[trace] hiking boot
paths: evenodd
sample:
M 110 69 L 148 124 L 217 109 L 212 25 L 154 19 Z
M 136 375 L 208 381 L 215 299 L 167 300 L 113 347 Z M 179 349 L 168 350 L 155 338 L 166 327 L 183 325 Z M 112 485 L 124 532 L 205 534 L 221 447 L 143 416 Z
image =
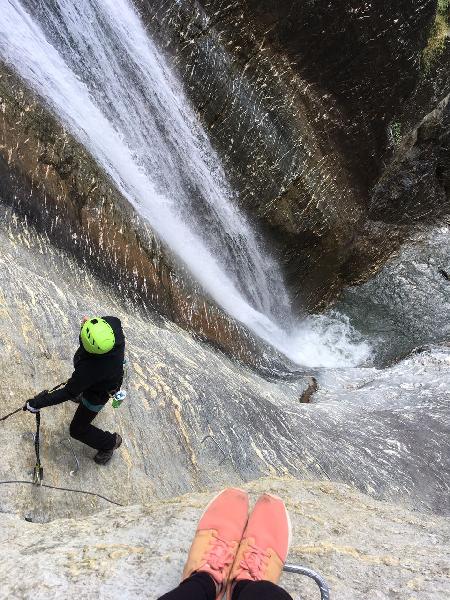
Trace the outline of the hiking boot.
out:
M 122 438 L 119 433 L 115 433 L 115 439 L 116 437 L 115 445 L 109 450 L 99 450 L 94 457 L 94 461 L 98 464 L 103 464 L 101 465 L 107 464 L 112 457 L 114 451 L 121 446 L 122 442 Z
M 234 585 L 241 580 L 259 581 L 264 580 L 276 584 L 279 579 L 289 550 L 291 531 L 289 517 L 283 501 L 279 497 L 265 493 L 258 500 L 250 516 L 231 570 L 227 587 L 227 600 L 231 600 Z
M 245 491 L 229 487 L 216 496 L 209 504 L 205 510 L 198 524 L 195 536 L 190 549 L 187 561 L 184 568 L 182 579 L 186 579 L 196 572 L 206 572 L 212 577 L 216 585 L 217 593 L 217 600 L 221 598 L 224 592 L 230 570 L 234 560 L 248 517 L 248 496 Z

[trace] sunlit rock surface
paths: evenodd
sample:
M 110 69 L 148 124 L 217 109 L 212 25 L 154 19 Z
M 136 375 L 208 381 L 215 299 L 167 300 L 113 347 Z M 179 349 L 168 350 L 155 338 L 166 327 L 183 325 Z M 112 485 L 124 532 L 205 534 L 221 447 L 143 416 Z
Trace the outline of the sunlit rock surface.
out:
M 299 376 L 266 379 L 199 342 L 169 322 L 138 312 L 97 282 L 88 271 L 54 248 L 7 212 L 2 214 L 0 323 L 1 367 L 4 377 L 1 392 L 2 415 L 36 393 L 66 379 L 71 371 L 71 358 L 77 342 L 77 324 L 81 314 L 117 314 L 123 318 L 132 368 L 129 400 L 116 412 L 109 406 L 99 417 L 99 424 L 112 431 L 121 431 L 125 441 L 109 469 L 99 469 L 92 461 L 93 451 L 73 441 L 73 447 L 82 465 L 79 473 L 70 475 L 76 465 L 67 439 L 68 425 L 76 407 L 71 402 L 42 411 L 42 455 L 47 484 L 98 492 L 121 503 L 140 502 L 149 496 L 166 497 L 185 492 L 250 481 L 262 475 L 292 475 L 299 478 L 326 479 L 348 483 L 379 498 L 400 501 L 412 507 L 444 513 L 449 513 L 448 475 L 450 453 L 448 399 L 450 349 L 436 348 L 385 371 L 372 368 L 329 370 L 315 373 L 319 388 L 308 405 L 300 402 L 310 380 Z M 0 486 L 1 509 L 41 520 L 74 514 L 82 504 L 89 513 L 105 505 L 100 499 L 42 489 L 37 491 L 26 485 Z M 32 415 L 19 413 L 1 425 L 1 480 L 27 479 L 35 462 L 31 435 L 35 424 Z
M 82 506 L 76 518 L 43 524 L 29 523 L 15 516 L 0 515 L 0 547 L 2 551 L 2 582 L 0 598 L 31 598 L 68 597 L 139 600 L 146 598 L 153 600 L 178 584 L 188 549 L 198 520 L 212 494 L 196 493 L 157 503 L 147 500 L 143 506 L 115 508 L 87 517 Z M 269 478 L 247 484 L 252 504 L 260 493 L 269 491 L 285 498 L 294 531 L 288 562 L 313 568 L 325 577 L 331 588 L 331 597 L 337 600 L 368 598 L 375 600 L 405 599 L 442 600 L 450 595 L 448 564 L 448 545 L 450 541 L 449 519 L 410 512 L 396 504 L 380 503 L 344 485 Z M 302 576 L 284 573 L 280 583 L 298 600 L 318 600 L 319 592 L 314 582 Z

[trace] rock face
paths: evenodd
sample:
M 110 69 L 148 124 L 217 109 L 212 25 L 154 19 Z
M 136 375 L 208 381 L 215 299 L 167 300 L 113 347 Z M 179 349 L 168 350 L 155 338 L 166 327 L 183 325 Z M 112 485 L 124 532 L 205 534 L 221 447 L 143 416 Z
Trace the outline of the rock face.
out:
M 171 53 L 192 100 L 238 192 L 240 205 L 251 215 L 282 262 L 287 281 L 299 307 L 310 309 L 326 306 L 348 284 L 360 283 L 378 270 L 415 224 L 433 221 L 449 211 L 448 188 L 448 109 L 449 80 L 448 3 L 444 0 L 415 3 L 403 1 L 394 7 L 343 0 L 332 4 L 323 1 L 279 3 L 273 1 L 224 3 L 220 0 L 136 3 L 151 32 Z M 206 305 L 184 271 L 146 228 L 141 225 L 83 153 L 5 69 L 1 69 L 3 185 L 11 179 L 7 196 L 16 196 L 23 207 L 30 204 L 30 195 L 24 192 L 26 180 L 32 185 L 34 198 L 46 203 L 52 226 L 42 225 L 57 235 L 56 212 L 69 219 L 71 235 L 78 235 L 77 252 L 83 245 L 83 232 L 89 222 L 89 255 L 102 239 L 114 239 L 109 268 L 101 257 L 101 271 L 120 269 L 121 279 L 130 277 L 133 294 L 151 300 L 165 315 L 225 348 L 238 352 L 240 334 L 208 300 Z M 43 222 L 42 214 L 28 207 L 35 220 Z M 255 348 L 250 344 L 243 357 L 248 360 Z M 117 235 L 117 224 L 122 224 L 124 232 Z M 64 245 L 74 246 L 72 237 Z
M 414 132 L 424 117 L 436 109 L 449 92 L 448 2 L 400 2 L 393 6 L 344 0 L 332 3 L 322 1 L 302 2 L 188 0 L 168 6 L 166 2 L 137 2 L 152 31 L 160 37 L 177 59 L 180 73 L 240 193 L 241 204 L 264 226 L 271 243 L 279 249 L 288 281 L 298 300 L 310 308 L 328 303 L 345 284 L 359 282 L 378 269 L 416 221 L 429 221 L 448 211 L 448 190 L 434 156 L 449 150 L 441 138 L 446 125 L 435 122 L 435 133 L 416 148 L 405 148 L 400 142 Z M 422 154 L 421 167 L 409 154 Z M 389 202 L 398 196 L 400 187 L 402 200 Z
M 393 257 L 377 275 L 365 284 L 345 290 L 337 308 L 350 316 L 357 326 L 371 341 L 378 363 L 385 363 L 398 360 L 413 350 L 434 342 L 450 343 L 450 328 L 448 318 L 450 307 L 450 222 L 447 218 L 442 221 L 441 225 L 419 231 L 406 242 L 397 256 Z
M 138 600 L 144 597 L 154 600 L 178 584 L 187 552 L 198 520 L 212 494 L 191 494 L 160 503 L 148 502 L 143 506 L 111 509 L 90 517 L 80 514 L 76 519 L 58 520 L 45 524 L 28 523 L 14 516 L 0 515 L 0 545 L 2 549 L 2 586 L 0 598 L 26 598 L 71 597 Z M 426 600 L 442 600 L 450 594 L 448 566 L 449 522 L 445 519 L 412 513 L 396 505 L 377 502 L 345 485 L 270 478 L 257 481 L 246 486 L 253 502 L 259 494 L 269 491 L 285 498 L 293 526 L 293 536 L 288 561 L 314 569 L 326 577 L 334 600 L 353 600 L 360 598 L 387 600 L 393 597 Z M 280 583 L 295 599 L 316 600 L 319 596 L 319 590 L 312 581 L 302 576 L 284 573 Z
M 76 467 L 66 434 L 75 408 L 71 402 L 42 411 L 42 458 L 47 484 L 96 492 L 121 503 L 141 502 L 150 496 L 164 498 L 196 490 L 246 482 L 265 475 L 291 475 L 298 478 L 332 480 L 348 483 L 378 498 L 401 502 L 417 509 L 450 514 L 448 483 L 450 448 L 448 413 L 449 348 L 438 346 L 386 370 L 367 368 L 314 372 L 319 387 L 308 404 L 300 402 L 311 381 L 309 377 L 265 378 L 196 340 L 171 323 L 126 305 L 63 252 L 55 250 L 41 237 L 6 213 L 1 221 L 0 367 L 4 376 L 0 399 L 3 415 L 39 391 L 66 379 L 71 372 L 71 359 L 77 343 L 79 317 L 84 314 L 117 314 L 123 319 L 132 371 L 129 400 L 116 412 L 109 407 L 98 417 L 100 426 L 111 431 L 120 431 L 125 441 L 114 462 L 114 469 L 99 470 L 92 461 L 93 451 L 73 441 L 81 466 L 80 472 L 70 475 Z M 29 485 L 0 485 L 1 511 L 16 512 L 41 521 L 78 514 L 80 502 L 87 513 L 104 507 L 103 499 L 43 489 L 38 492 Z M 30 435 L 35 424 L 32 415 L 21 413 L 1 424 L 1 447 L 0 480 L 27 479 L 35 460 Z
M 434 110 L 426 116 L 420 124 L 403 139 L 395 157 L 378 181 L 374 189 L 371 201 L 370 214 L 373 219 L 382 219 L 386 222 L 398 225 L 405 225 L 436 220 L 443 215 L 450 212 L 450 112 L 449 96 L 447 96 Z M 422 202 L 427 196 L 428 202 Z
M 288 280 L 302 306 L 324 306 L 348 283 L 360 282 L 376 272 L 414 227 L 419 231 L 372 281 L 344 293 L 340 306 L 377 342 L 377 365 L 401 358 L 418 344 L 428 344 L 394 365 L 264 376 L 185 332 L 178 324 L 247 361 L 259 351 L 251 340 L 205 299 L 87 155 L 5 68 L 0 72 L 0 308 L 0 416 L 14 409 L 37 392 L 69 377 L 81 314 L 117 314 L 124 322 L 131 368 L 127 402 L 116 412 L 109 406 L 97 417 L 100 427 L 121 433 L 125 441 L 106 469 L 93 464 L 91 450 L 67 438 L 74 407 L 71 402 L 42 411 L 41 451 L 46 487 L 31 486 L 33 415 L 21 412 L 0 424 L 0 514 L 2 554 L 1 597 L 155 598 L 176 584 L 195 523 L 211 492 L 227 485 L 247 486 L 253 495 L 269 490 L 284 496 L 294 519 L 294 539 L 289 561 L 316 568 L 330 581 L 336 600 L 373 599 L 443 600 L 450 593 L 448 568 L 450 443 L 448 402 L 450 351 L 448 344 L 448 222 L 437 223 L 448 211 L 448 2 L 397 3 L 396 7 L 346 2 L 194 2 L 138 2 L 150 28 L 165 42 L 240 194 L 240 204 L 263 228 L 283 261 Z M 315 586 L 286 574 L 282 584 L 305 600 L 318 597 Z M 109 500 L 126 506 L 102 512 Z

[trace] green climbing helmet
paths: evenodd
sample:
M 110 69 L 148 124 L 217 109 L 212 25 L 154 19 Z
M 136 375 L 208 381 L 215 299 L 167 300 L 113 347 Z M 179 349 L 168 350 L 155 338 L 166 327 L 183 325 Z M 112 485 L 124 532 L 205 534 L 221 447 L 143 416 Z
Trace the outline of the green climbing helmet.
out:
M 87 352 L 94 354 L 104 354 L 110 351 L 115 346 L 115 335 L 112 328 L 108 322 L 101 318 L 94 317 L 88 320 L 82 325 L 80 335 L 81 341 L 84 348 Z

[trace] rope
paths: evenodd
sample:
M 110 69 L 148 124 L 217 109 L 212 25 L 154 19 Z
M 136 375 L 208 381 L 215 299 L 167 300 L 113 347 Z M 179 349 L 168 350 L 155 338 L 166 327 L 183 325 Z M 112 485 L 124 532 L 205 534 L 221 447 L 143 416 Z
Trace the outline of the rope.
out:
M 43 487 L 56 490 L 87 494 L 98 497 L 112 504 L 123 507 L 124 505 L 108 498 L 100 494 L 88 491 L 76 489 L 61 487 L 54 486 L 46 484 L 41 484 L 40 487 Z M 0 485 L 7 484 L 22 484 L 35 485 L 32 481 L 20 480 L 9 480 L 5 481 L 0 481 Z
M 5 420 L 11 416 L 23 410 L 23 404 L 21 407 L 17 409 L 3 417 L 0 418 L 0 421 L 4 421 Z M 66 381 L 56 385 L 56 386 L 50 389 L 47 393 L 50 393 L 61 387 L 67 383 L 67 381 Z
M 40 462 L 40 412 L 35 413 L 36 419 L 36 433 L 34 437 L 34 442 L 36 457 L 36 464 L 34 468 L 33 477 L 33 483 L 35 484 L 42 485 L 43 473 L 43 468 Z
M 0 418 L 0 421 L 4 421 L 5 420 L 11 416 L 23 410 L 23 406 L 21 406 L 21 407 L 17 409 L 3 417 Z
M 36 432 L 34 441 L 37 463 L 40 463 L 40 443 L 39 445 L 40 439 L 39 440 L 40 432 L 40 414 L 38 411 L 36 414 Z

